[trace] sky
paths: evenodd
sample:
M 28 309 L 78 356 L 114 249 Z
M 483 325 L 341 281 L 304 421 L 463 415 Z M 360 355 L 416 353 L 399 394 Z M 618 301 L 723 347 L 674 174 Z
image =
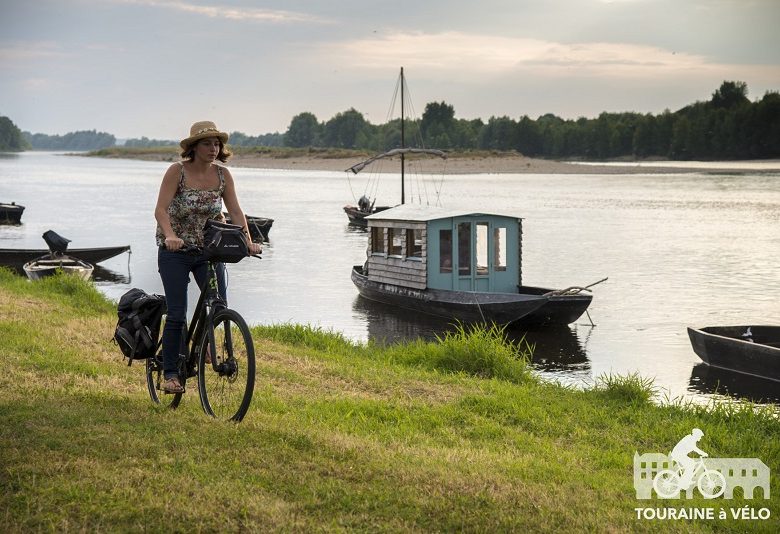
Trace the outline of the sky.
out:
M 310 112 L 323 122 L 353 107 L 374 124 L 386 123 L 400 66 L 404 68 L 416 118 L 421 117 L 427 103 L 443 101 L 454 107 L 456 118 L 531 117 L 552 113 L 564 118 L 593 117 L 604 111 L 658 113 L 708 99 L 724 80 L 747 82 L 751 101 L 780 88 L 780 0 L 276 0 L 0 0 L 0 115 L 9 117 L 21 130 L 50 134 L 96 129 L 124 138 L 180 139 L 187 136 L 192 122 L 211 119 L 224 131 L 255 135 L 285 131 L 296 114 Z

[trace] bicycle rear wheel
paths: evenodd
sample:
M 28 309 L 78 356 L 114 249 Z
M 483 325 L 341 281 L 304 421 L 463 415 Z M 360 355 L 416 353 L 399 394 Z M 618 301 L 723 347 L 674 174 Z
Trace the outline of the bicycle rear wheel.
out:
M 152 401 L 156 404 L 163 404 L 173 409 L 177 408 L 181 402 L 182 394 L 164 394 L 160 386 L 164 380 L 163 371 L 162 353 L 158 352 L 155 356 L 146 360 L 146 378 L 148 391 Z
M 214 332 L 215 346 L 213 347 L 206 336 L 200 348 L 198 371 L 198 383 L 202 407 L 207 414 L 217 418 L 240 422 L 247 413 L 253 394 L 255 375 L 255 358 L 254 347 L 249 328 L 243 318 L 235 310 L 223 309 L 216 313 L 214 319 Z M 208 358 L 215 363 L 206 363 Z

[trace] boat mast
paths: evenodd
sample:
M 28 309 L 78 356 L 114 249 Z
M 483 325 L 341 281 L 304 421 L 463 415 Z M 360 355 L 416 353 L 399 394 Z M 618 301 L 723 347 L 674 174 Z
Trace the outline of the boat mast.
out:
M 401 149 L 405 148 L 404 127 L 404 87 L 405 83 L 404 78 L 403 67 L 401 67 L 400 75 L 401 87 Z M 403 153 L 401 155 L 401 204 L 405 204 L 405 157 Z

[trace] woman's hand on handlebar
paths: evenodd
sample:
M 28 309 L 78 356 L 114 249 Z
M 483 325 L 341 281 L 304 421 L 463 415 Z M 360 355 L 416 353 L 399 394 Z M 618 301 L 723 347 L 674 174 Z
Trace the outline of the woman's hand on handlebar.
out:
M 167 250 L 172 251 L 177 251 L 181 249 L 184 245 L 184 241 L 180 238 L 175 236 L 176 237 L 169 237 L 165 238 L 165 246 Z
M 261 254 L 262 250 L 262 247 L 260 243 L 250 242 L 248 244 L 248 250 L 250 255 L 256 255 Z

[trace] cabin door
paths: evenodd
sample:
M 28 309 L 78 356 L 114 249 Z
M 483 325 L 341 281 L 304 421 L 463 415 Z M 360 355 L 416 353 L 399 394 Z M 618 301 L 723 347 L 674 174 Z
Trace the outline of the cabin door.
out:
M 462 220 L 455 219 L 453 227 L 455 238 L 452 245 L 454 257 L 458 262 L 453 274 L 455 280 L 454 288 L 463 291 L 502 292 L 516 292 L 518 276 L 518 259 L 515 252 L 510 250 L 509 243 L 514 243 L 518 241 L 516 224 L 512 225 L 506 219 L 487 216 L 484 220 Z
M 488 263 L 490 244 L 489 239 L 490 235 L 488 222 L 461 220 L 455 219 L 455 225 L 454 256 L 457 260 L 457 284 L 456 289 L 463 291 L 492 291 L 489 264 Z

